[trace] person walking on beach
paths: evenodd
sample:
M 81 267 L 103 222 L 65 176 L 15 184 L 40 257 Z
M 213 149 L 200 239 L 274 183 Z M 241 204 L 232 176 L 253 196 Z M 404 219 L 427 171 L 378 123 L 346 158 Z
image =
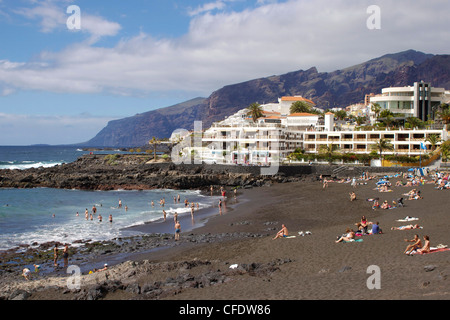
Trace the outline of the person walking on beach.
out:
M 166 213 L 164 209 L 163 211 L 163 216 L 165 222 L 166 220 Z
M 178 241 L 180 238 L 181 226 L 179 221 L 177 220 L 175 224 L 175 241 Z
M 177 223 L 178 219 L 178 215 L 176 211 L 174 214 L 174 223 Z

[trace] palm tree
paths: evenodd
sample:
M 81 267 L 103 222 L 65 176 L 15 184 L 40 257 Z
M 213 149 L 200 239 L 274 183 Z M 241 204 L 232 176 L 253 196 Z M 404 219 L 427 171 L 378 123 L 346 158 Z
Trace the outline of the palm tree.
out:
M 371 111 L 375 113 L 376 118 L 378 118 L 382 109 L 381 110 L 381 106 L 377 103 L 373 103 L 371 107 Z
M 319 153 L 326 155 L 330 164 L 333 162 L 333 158 L 332 157 L 337 150 L 339 150 L 339 146 L 335 144 L 331 143 L 327 145 L 320 145 L 319 148 Z
M 438 112 L 438 115 L 442 121 L 446 124 L 450 123 L 450 108 L 445 108 L 440 112 Z
M 382 155 L 383 151 L 390 151 L 394 150 L 394 146 L 391 144 L 389 139 L 387 139 L 381 138 L 379 141 L 372 145 L 372 149 L 373 149 L 379 152 L 380 158 L 381 159 L 383 159 Z
M 255 123 L 257 120 L 259 118 L 263 116 L 263 110 L 260 104 L 256 103 L 252 103 L 247 109 L 247 114 L 245 115 L 252 117 L 253 122 Z
M 412 128 L 419 127 L 423 126 L 423 121 L 416 117 L 408 117 L 406 121 L 409 125 Z
M 359 116 L 355 119 L 358 126 L 359 124 L 359 126 L 366 122 L 367 118 L 364 116 Z
M 340 120 L 344 120 L 348 115 L 346 111 L 344 110 L 338 110 L 340 111 L 336 111 L 335 114 L 336 118 L 338 118 Z
M 290 108 L 290 113 L 309 113 L 313 110 L 312 109 L 305 101 L 297 101 L 293 103 L 292 104 Z
M 447 140 L 447 141 L 441 144 L 441 150 L 442 158 L 444 162 L 447 162 L 448 159 L 450 159 L 450 140 Z
M 149 144 L 153 144 L 154 150 L 154 161 L 156 161 L 156 147 L 159 142 L 154 136 L 153 136 L 151 140 L 150 139 Z
M 425 140 L 426 142 L 430 142 L 430 143 L 432 146 L 432 150 L 435 150 L 438 143 L 442 141 L 439 136 L 440 135 L 434 134 L 430 134 Z
M 392 127 L 391 126 L 395 121 L 393 116 L 389 115 L 387 116 L 382 120 L 383 122 L 387 127 L 388 128 Z

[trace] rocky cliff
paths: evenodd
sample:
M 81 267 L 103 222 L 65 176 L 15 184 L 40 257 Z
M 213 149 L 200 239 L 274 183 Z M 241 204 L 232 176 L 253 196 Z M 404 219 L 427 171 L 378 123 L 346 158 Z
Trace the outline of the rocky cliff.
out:
M 354 103 L 363 102 L 365 94 L 374 93 L 380 93 L 382 88 L 393 86 L 405 86 L 421 80 L 429 82 L 436 87 L 450 88 L 450 55 L 433 55 L 410 50 L 403 52 L 386 55 L 354 66 L 328 73 L 319 71 L 314 67 L 307 70 L 301 70 L 281 75 L 257 79 L 241 83 L 226 86 L 214 92 L 207 98 L 197 98 L 171 107 L 163 108 L 126 118 L 112 121 L 91 140 L 84 144 L 90 146 L 111 146 L 115 147 L 128 146 L 134 147 L 145 144 L 154 136 L 161 138 L 169 137 L 174 130 L 181 128 L 191 130 L 195 120 L 202 121 L 204 128 L 208 128 L 213 122 L 221 120 L 254 102 L 263 103 L 277 102 L 279 97 L 287 95 L 300 95 L 314 101 L 319 108 L 345 107 Z

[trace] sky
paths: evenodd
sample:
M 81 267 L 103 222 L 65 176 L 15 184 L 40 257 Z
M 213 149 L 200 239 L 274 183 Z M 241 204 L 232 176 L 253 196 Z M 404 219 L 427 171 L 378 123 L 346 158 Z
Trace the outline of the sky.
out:
M 315 67 L 321 72 L 330 72 L 364 62 L 383 55 L 411 49 L 434 54 L 450 54 L 450 29 L 448 21 L 449 0 L 410 1 L 406 0 L 204 0 L 0 0 L 0 145 L 69 144 L 84 142 L 94 137 L 109 121 L 172 105 L 197 97 L 208 97 L 212 92 L 230 84 Z

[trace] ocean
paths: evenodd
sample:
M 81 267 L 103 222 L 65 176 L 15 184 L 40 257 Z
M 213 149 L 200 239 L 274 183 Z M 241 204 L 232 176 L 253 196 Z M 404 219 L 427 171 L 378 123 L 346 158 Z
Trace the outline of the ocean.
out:
M 6 250 L 22 245 L 29 245 L 34 246 L 50 241 L 58 241 L 62 243 L 72 243 L 77 240 L 85 240 L 100 241 L 141 234 L 126 228 L 163 218 L 163 208 L 167 214 L 167 219 L 173 219 L 173 213 L 190 215 L 190 208 L 185 208 L 184 200 L 191 202 L 198 203 L 200 208 L 209 208 L 217 201 L 216 197 L 205 196 L 195 190 L 157 190 L 131 191 L 127 190 L 105 191 L 90 191 L 43 188 L 24 189 L 0 188 L 0 250 Z M 25 169 L 33 167 L 49 167 L 64 163 L 70 163 L 89 151 L 84 151 L 76 147 L 62 147 L 40 146 L 18 147 L 0 146 L 0 169 Z M 94 205 L 97 210 L 92 220 L 85 220 L 85 209 L 91 214 Z M 175 202 L 173 198 L 179 195 L 181 202 Z M 160 199 L 165 199 L 164 207 L 160 206 Z M 98 215 L 102 215 L 102 222 L 98 220 Z M 120 199 L 123 208 L 118 208 Z M 93 153 L 104 153 L 104 151 L 96 151 Z M 108 221 L 111 214 L 113 222 Z M 107 153 L 119 153 L 113 150 Z

